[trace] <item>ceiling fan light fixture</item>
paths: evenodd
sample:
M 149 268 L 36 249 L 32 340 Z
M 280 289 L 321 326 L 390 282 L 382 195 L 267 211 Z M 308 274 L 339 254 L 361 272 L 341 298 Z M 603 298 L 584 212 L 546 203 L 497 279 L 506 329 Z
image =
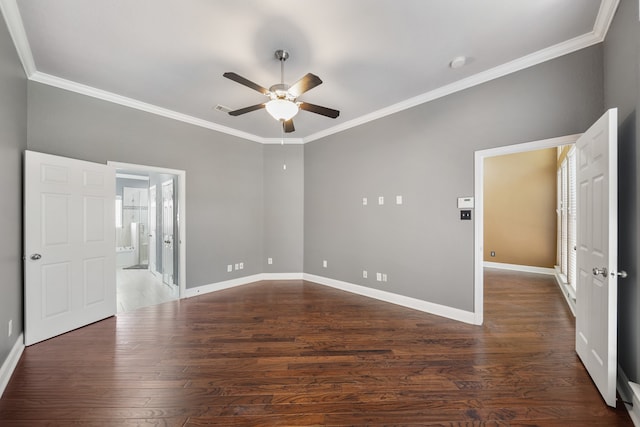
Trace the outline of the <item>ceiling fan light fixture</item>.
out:
M 290 100 L 284 99 L 274 99 L 266 103 L 265 107 L 268 113 L 275 119 L 281 121 L 287 121 L 294 117 L 298 113 L 299 109 L 298 105 Z

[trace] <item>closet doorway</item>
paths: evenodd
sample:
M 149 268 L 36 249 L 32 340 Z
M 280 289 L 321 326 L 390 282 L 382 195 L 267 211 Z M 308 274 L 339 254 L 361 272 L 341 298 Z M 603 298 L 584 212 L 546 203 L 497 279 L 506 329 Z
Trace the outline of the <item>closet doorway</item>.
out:
M 475 154 L 475 213 L 477 226 L 475 228 L 474 271 L 474 300 L 475 324 L 482 324 L 483 320 L 484 290 L 483 270 L 485 265 L 484 230 L 484 162 L 486 158 L 553 148 L 555 149 L 560 146 L 565 146 L 574 144 L 577 141 L 579 134 L 519 144 L 478 151 Z M 488 252 L 492 249 L 487 248 Z

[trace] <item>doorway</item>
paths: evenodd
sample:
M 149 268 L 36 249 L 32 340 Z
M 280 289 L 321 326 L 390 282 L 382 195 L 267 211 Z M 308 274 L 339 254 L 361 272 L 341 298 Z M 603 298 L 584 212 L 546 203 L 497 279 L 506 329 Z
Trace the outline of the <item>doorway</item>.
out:
M 184 213 L 185 199 L 185 172 L 180 170 L 116 162 L 107 162 L 110 166 L 114 167 L 119 176 L 127 179 L 126 184 L 130 186 L 124 198 L 125 185 L 119 200 L 116 195 L 116 218 L 119 214 L 118 204 L 122 212 L 120 223 L 116 222 L 118 234 L 134 236 L 133 240 L 122 239 L 119 241 L 136 242 L 125 247 L 127 255 L 120 255 L 121 262 L 117 262 L 118 306 L 120 312 L 184 297 L 186 285 L 185 217 Z M 125 267 L 122 260 L 125 256 L 136 258 L 124 262 L 131 267 Z M 170 251 L 164 248 L 170 245 Z
M 488 158 L 498 156 L 552 148 L 565 145 L 574 144 L 580 135 L 576 135 L 567 136 L 513 145 L 478 151 L 475 154 L 475 215 L 476 217 L 474 259 L 474 323 L 482 325 L 484 318 L 483 312 L 484 302 L 484 224 L 484 161 Z

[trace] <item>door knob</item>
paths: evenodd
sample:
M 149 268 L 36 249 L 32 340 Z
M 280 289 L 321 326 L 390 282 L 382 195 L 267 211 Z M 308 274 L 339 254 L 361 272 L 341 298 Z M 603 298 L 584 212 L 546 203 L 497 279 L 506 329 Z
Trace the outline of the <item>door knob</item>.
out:
M 623 278 L 623 279 L 628 277 L 628 275 L 626 271 L 622 270 L 618 272 L 617 271 L 617 275 L 619 278 Z
M 37 260 L 41 259 L 41 254 L 35 253 L 30 256 L 30 259 L 35 261 L 36 260 Z
M 601 275 L 604 277 L 608 276 L 607 275 L 607 268 L 605 267 L 601 268 L 594 267 L 592 271 L 593 275 L 596 276 Z

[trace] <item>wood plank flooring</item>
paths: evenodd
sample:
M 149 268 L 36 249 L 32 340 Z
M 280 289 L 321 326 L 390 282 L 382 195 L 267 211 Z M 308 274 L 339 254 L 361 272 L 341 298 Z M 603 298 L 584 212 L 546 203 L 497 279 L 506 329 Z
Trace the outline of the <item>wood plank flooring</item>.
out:
M 485 325 L 469 325 L 306 282 L 263 282 L 128 312 L 27 348 L 0 402 L 0 426 L 130 426 L 162 426 L 425 425 L 458 426 L 633 426 L 622 402 L 616 410 L 606 407 L 574 352 L 574 320 L 552 278 L 548 276 L 487 270 L 485 280 Z

